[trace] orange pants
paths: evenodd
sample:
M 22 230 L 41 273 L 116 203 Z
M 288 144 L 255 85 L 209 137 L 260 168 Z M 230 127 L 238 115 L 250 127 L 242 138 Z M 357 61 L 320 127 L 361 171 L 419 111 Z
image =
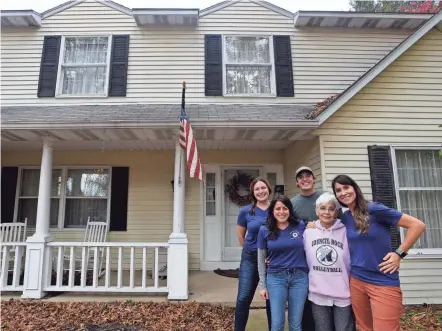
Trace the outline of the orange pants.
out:
M 357 324 L 361 331 L 400 331 L 400 317 L 403 311 L 402 294 L 400 287 L 392 286 L 381 286 L 368 283 L 355 278 L 351 276 L 350 283 L 351 301 Z

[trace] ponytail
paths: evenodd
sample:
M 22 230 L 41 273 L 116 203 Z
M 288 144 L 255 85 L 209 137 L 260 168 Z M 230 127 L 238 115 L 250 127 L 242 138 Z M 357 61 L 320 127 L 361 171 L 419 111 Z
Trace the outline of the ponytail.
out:
M 249 212 L 250 215 L 255 215 L 255 210 L 254 210 L 256 206 L 257 201 L 256 200 L 255 198 L 252 203 L 252 205 L 248 212 Z

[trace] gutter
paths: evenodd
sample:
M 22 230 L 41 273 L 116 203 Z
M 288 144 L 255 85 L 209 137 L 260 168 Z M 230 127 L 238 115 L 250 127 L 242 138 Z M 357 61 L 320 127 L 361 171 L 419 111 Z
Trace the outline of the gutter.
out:
M 147 123 L 133 122 L 83 123 L 54 123 L 50 124 L 42 123 L 24 124 L 20 123 L 14 124 L 1 124 L 1 130 L 43 130 L 66 129 L 76 129 L 89 128 L 108 129 L 153 128 L 179 128 L 179 121 L 176 122 L 169 122 Z M 319 120 L 303 121 L 283 121 L 273 122 L 257 121 L 253 122 L 249 121 L 230 121 L 208 122 L 192 121 L 191 123 L 194 128 L 252 128 L 271 129 L 275 128 L 280 129 L 292 129 L 296 128 L 309 129 L 316 129 L 319 125 Z

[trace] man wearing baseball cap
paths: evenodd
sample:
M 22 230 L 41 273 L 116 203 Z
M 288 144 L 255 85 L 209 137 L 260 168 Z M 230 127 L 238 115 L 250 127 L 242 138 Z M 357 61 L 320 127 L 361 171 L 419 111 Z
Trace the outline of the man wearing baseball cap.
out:
M 293 206 L 296 218 L 304 221 L 306 225 L 310 221 L 315 221 L 317 218 L 315 207 L 315 203 L 317 199 L 323 192 L 315 189 L 315 177 L 313 171 L 308 166 L 303 166 L 296 170 L 295 174 L 297 186 L 299 187 L 301 192 L 291 199 Z M 307 298 L 304 308 L 302 323 L 302 331 L 315 331 L 315 326 L 312 311 L 311 303 Z
M 315 189 L 315 177 L 313 171 L 308 166 L 303 166 L 295 171 L 296 183 L 299 188 L 301 192 L 291 199 L 294 209 L 295 215 L 298 219 L 303 220 L 306 224 L 310 221 L 315 221 L 317 218 L 315 207 L 315 203 L 317 199 L 323 192 Z

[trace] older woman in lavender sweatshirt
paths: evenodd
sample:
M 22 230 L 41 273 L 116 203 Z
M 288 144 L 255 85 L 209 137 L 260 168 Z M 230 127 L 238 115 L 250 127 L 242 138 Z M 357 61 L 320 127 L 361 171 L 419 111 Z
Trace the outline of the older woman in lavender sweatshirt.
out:
M 314 224 L 314 229 L 310 225 L 304 233 L 304 248 L 309 269 L 309 292 L 308 297 L 311 302 L 316 331 L 355 331 L 355 325 L 350 298 L 349 278 L 350 264 L 350 256 L 345 227 L 337 217 L 340 205 L 333 194 L 323 193 L 316 201 L 316 212 L 319 218 Z

